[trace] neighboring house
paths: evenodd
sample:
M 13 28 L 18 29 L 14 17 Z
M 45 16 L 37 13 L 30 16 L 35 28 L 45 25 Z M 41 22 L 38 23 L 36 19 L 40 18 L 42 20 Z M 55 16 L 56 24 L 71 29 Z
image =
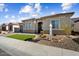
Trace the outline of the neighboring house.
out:
M 11 30 L 13 32 L 19 32 L 20 31 L 20 27 L 18 23 L 17 23 L 10 25 L 11 24 L 8 25 L 9 29 L 8 27 L 9 31 Z
M 23 31 L 23 23 L 19 23 L 20 29 L 21 34 Z
M 34 33 L 40 33 L 42 31 L 46 32 L 44 33 L 49 33 L 50 29 L 49 25 L 51 24 L 52 26 L 52 30 L 53 34 L 71 34 L 72 26 L 71 22 L 73 21 L 69 18 L 75 13 L 73 12 L 69 12 L 71 13 L 62 13 L 48 16 L 43 17 L 36 19 L 35 18 L 31 19 L 24 20 L 22 21 L 23 23 L 23 32 Z
M 1 26 L 2 28 L 1 29 L 2 31 L 13 32 L 20 32 L 20 24 L 18 23 L 11 23 L 7 24 L 2 24 Z
M 2 31 L 6 31 L 6 26 L 8 25 L 5 24 L 0 25 L 2 26 Z
M 0 25 L 0 32 L 1 34 L 2 27 Z
M 75 32 L 79 32 L 79 17 L 75 18 L 72 18 L 73 22 L 73 31 Z
M 0 27 L 0 31 L 2 29 L 1 25 Z

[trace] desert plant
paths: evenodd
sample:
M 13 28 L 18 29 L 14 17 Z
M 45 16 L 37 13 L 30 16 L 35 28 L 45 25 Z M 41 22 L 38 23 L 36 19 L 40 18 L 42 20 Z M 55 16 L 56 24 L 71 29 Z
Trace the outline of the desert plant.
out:
M 46 38 L 47 37 L 44 33 L 44 31 L 41 31 L 40 35 L 38 36 L 41 38 Z

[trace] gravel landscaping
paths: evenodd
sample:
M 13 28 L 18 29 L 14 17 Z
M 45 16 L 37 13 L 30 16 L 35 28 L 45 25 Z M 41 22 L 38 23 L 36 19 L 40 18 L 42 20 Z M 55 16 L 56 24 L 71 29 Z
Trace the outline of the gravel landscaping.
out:
M 52 37 L 52 40 L 51 41 L 50 40 L 47 40 L 48 38 L 45 40 L 45 39 L 38 39 L 36 41 L 31 41 L 31 42 L 39 43 L 39 44 L 48 45 L 48 46 L 54 46 L 55 47 L 63 48 L 63 49 L 69 49 L 69 50 L 78 51 L 79 52 L 79 38 L 76 38 L 76 37 L 79 37 L 79 36 L 72 36 L 72 37 L 69 37 L 64 35 L 57 35 Z M 18 36 L 19 39 L 21 36 Z M 25 40 L 22 38 L 23 40 Z M 26 36 L 25 37 L 26 38 Z M 16 35 L 15 35 L 16 36 Z M 38 36 L 38 35 L 37 36 Z M 23 37 L 24 37 L 24 36 Z M 11 38 L 12 38 L 12 37 Z M 75 37 L 75 38 L 74 37 Z
M 70 50 L 78 51 L 79 52 L 79 42 L 78 41 L 75 41 L 76 40 L 76 37 L 75 40 L 70 37 L 67 37 L 63 35 L 60 35 L 60 36 L 54 36 L 54 38 L 51 41 L 48 41 L 48 40 L 40 40 L 40 41 L 36 42 L 40 44 L 49 45 L 49 46 L 59 47 L 59 48 L 69 49 Z M 77 38 L 77 40 L 79 40 L 79 38 Z M 77 37 L 78 37 L 78 36 Z M 56 39 L 55 38 L 56 38 Z

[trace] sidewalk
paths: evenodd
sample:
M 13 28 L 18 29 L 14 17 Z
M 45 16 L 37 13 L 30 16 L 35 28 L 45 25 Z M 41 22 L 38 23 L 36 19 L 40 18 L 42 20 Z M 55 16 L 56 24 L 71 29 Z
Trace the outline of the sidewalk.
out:
M 0 48 L 5 51 L 11 55 L 16 56 L 61 56 L 65 55 L 69 56 L 70 55 L 74 56 L 79 55 L 79 52 L 77 52 L 73 51 L 60 48 L 48 46 L 42 45 L 39 44 L 26 41 L 22 41 L 10 38 L 5 38 L 7 37 L 0 36 Z

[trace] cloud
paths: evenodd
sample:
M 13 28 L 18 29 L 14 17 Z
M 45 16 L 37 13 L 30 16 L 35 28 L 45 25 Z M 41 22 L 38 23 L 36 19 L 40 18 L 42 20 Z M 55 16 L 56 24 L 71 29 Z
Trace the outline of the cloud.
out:
M 57 14 L 55 12 L 51 12 L 51 15 Z
M 22 20 L 29 19 L 31 18 L 27 17 L 19 17 L 17 20 L 17 22 L 22 22 Z
M 40 12 L 41 11 L 41 7 L 40 3 L 36 3 L 34 7 L 36 10 L 36 12 Z
M 27 4 L 33 7 L 34 5 L 34 3 L 29 3 Z
M 7 12 L 8 12 L 8 10 L 5 6 L 5 4 L 1 3 L 0 4 L 0 12 L 4 12 L 2 11 Z
M 11 18 L 15 18 L 15 16 L 11 16 Z
M 37 18 L 39 17 L 39 14 L 35 13 L 37 14 L 32 14 L 32 17 Z
M 62 10 L 64 10 L 65 11 L 71 9 L 73 5 L 73 3 L 63 3 L 61 4 Z
M 5 6 L 5 4 L 1 3 L 0 4 L 0 12 L 2 12 L 4 10 Z
M 6 23 L 11 23 L 9 22 L 14 23 L 18 22 L 15 17 L 16 16 L 12 16 L 6 15 L 4 16 L 6 21 L 3 22 Z
M 4 11 L 7 12 L 8 12 L 8 9 L 6 7 Z
M 9 15 L 8 15 L 3 16 L 7 19 L 8 17 L 9 19 Z
M 12 19 L 8 22 L 14 23 L 18 22 L 14 19 Z
M 20 11 L 18 12 L 21 13 L 28 13 L 32 12 L 32 7 L 29 5 L 25 5 L 27 6 L 22 7 Z
M 41 9 L 41 4 L 39 3 L 34 3 L 36 4 L 33 3 L 29 3 L 31 4 L 26 5 L 20 9 L 19 14 L 24 13 L 28 14 L 26 13 L 28 13 L 30 18 L 31 17 L 37 16 L 34 14 L 39 14 L 40 16 L 40 12 L 42 8 Z
M 40 3 L 29 3 L 29 4 L 22 7 L 19 12 L 20 16 L 22 13 L 24 13 L 28 14 L 29 17 L 25 16 L 27 17 L 24 16 L 23 18 L 23 16 L 21 17 L 19 17 L 18 21 L 20 21 L 26 19 L 35 18 L 39 18 L 41 13 L 42 7 Z
M 22 20 L 29 19 L 29 17 L 22 17 L 18 20 Z
M 17 23 L 16 19 L 5 19 L 7 20 L 1 23 L 8 23 L 6 24 L 11 23 Z

